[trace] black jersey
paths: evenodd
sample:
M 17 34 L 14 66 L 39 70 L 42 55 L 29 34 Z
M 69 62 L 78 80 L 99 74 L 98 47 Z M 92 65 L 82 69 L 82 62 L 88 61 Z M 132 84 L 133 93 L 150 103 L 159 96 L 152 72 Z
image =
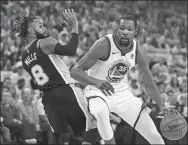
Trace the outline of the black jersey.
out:
M 61 56 L 53 53 L 49 55 L 45 54 L 40 48 L 38 44 L 38 40 L 36 40 L 32 42 L 24 51 L 21 58 L 24 69 L 28 72 L 36 83 L 38 89 L 43 90 L 44 90 L 56 87 L 59 85 L 63 84 L 67 84 L 74 83 L 74 78 L 73 80 L 70 76 L 70 73 L 67 66 L 64 63 Z

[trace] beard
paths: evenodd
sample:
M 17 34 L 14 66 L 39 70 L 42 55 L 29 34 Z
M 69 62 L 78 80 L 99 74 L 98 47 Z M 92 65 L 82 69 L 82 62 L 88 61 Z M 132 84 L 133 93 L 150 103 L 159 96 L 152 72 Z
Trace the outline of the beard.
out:
M 36 30 L 35 32 L 37 40 L 38 39 L 43 39 L 49 37 L 49 34 L 45 34 L 47 35 L 37 32 Z
M 127 46 L 125 47 L 129 46 L 130 42 L 131 41 L 127 38 L 120 38 L 120 41 L 119 42 L 121 46 Z

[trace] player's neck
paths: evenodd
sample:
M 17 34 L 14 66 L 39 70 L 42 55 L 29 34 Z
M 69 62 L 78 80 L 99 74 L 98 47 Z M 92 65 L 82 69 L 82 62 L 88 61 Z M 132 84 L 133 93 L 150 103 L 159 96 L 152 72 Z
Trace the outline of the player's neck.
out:
M 117 41 L 117 37 L 115 33 L 114 35 L 114 39 L 117 46 L 118 44 L 119 49 L 121 49 L 121 51 L 126 52 L 132 49 L 133 41 L 127 46 L 124 46 L 119 43 L 119 41 Z
M 37 39 L 35 36 L 28 36 L 27 41 L 27 45 L 31 44 L 33 41 Z

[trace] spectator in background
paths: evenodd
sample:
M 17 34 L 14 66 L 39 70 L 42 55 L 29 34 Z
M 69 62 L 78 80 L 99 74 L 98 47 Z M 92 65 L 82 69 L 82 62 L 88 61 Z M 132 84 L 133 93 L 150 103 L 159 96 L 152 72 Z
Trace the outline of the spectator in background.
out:
M 153 65 L 152 70 L 152 72 L 156 73 L 160 72 L 164 72 L 168 73 L 167 63 L 165 58 L 161 57 L 160 56 L 159 62 Z
M 11 137 L 9 129 L 5 126 L 4 126 L 3 122 L 3 118 L 1 116 L 0 119 L 0 144 L 10 144 L 11 140 Z
M 11 135 L 15 137 L 15 136 L 20 137 L 22 128 L 22 123 L 21 119 L 20 114 L 17 108 L 10 103 L 11 97 L 11 96 L 10 92 L 4 91 L 2 93 L 1 110 L 1 116 L 3 117 L 4 121 L 3 120 L 4 125 L 8 127 L 10 131 Z
M 23 67 L 21 62 L 17 62 L 13 67 L 13 68 L 15 71 L 16 72 L 12 74 L 11 79 L 12 83 L 15 84 L 19 81 L 17 80 L 23 79 L 23 70 L 24 72 Z
M 177 96 L 176 96 L 174 91 L 172 90 L 168 90 L 167 94 L 168 98 L 167 103 L 166 105 L 170 107 L 175 108 L 176 106 L 177 100 Z
M 22 102 L 22 93 L 23 89 L 25 86 L 25 80 L 22 78 L 18 80 L 16 85 L 15 88 L 16 94 L 16 98 L 18 103 L 21 102 Z
M 11 94 L 12 98 L 12 102 L 16 107 L 20 101 L 21 103 L 21 98 L 17 95 L 16 90 L 16 89 L 15 85 L 11 84 L 13 85 L 10 85 L 9 90 Z
M 11 79 L 7 77 L 7 78 L 4 79 L 2 86 L 2 88 L 9 88 L 11 84 Z
M 166 88 L 167 84 L 162 82 L 158 82 L 157 85 L 162 96 L 164 102 L 167 102 L 168 101 L 168 97 L 166 93 Z
M 30 76 L 23 68 L 22 63 L 23 62 L 19 61 L 12 67 L 14 71 L 14 72 L 11 76 L 11 82 L 14 84 L 16 84 L 19 80 L 24 79 L 25 85 L 26 87 L 30 87 Z
M 175 75 L 173 76 L 172 77 L 170 83 L 167 87 L 167 91 L 169 89 L 175 90 L 174 91 L 176 94 L 180 92 L 180 89 L 179 91 L 180 85 L 178 79 L 176 75 Z
M 68 34 L 67 30 L 63 30 L 65 31 L 61 31 L 59 35 L 59 40 L 58 38 L 59 42 L 60 43 L 63 45 L 67 44 L 67 43 L 69 40 Z
M 159 72 L 158 75 L 158 79 L 157 77 L 156 82 L 167 83 L 168 83 L 169 79 L 168 78 L 168 73 L 163 72 Z
M 181 84 L 180 87 L 180 93 L 177 97 L 178 103 L 177 105 L 179 105 L 178 108 L 180 112 L 181 112 L 183 116 L 187 117 L 187 82 L 185 82 Z
M 39 118 L 39 116 L 37 110 L 37 106 L 32 102 L 33 98 L 33 94 L 31 89 L 29 88 L 24 88 L 22 92 L 22 102 L 21 102 L 18 104 L 19 110 L 21 114 L 21 116 L 23 123 L 23 127 L 24 135 L 23 133 L 22 138 L 23 140 L 30 139 L 36 139 L 36 132 L 39 131 L 40 131 Z

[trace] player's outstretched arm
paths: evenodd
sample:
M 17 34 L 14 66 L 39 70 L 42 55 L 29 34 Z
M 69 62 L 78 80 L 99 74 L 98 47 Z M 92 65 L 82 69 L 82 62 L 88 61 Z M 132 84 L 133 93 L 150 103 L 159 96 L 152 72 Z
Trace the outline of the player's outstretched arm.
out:
M 111 91 L 113 94 L 114 90 L 113 87 L 106 81 L 100 80 L 96 78 L 89 76 L 83 71 L 85 71 L 89 69 L 100 59 L 105 59 L 106 55 L 107 56 L 109 49 L 108 42 L 109 41 L 105 39 L 107 38 L 101 38 L 93 44 L 93 45 L 83 58 L 71 69 L 70 73 L 72 78 L 81 82 L 87 85 L 91 85 L 95 86 L 101 90 L 105 95 L 111 95 Z
M 71 38 L 68 44 L 66 45 L 62 45 L 55 39 L 51 37 L 50 37 L 43 39 L 39 40 L 38 46 L 42 49 L 43 52 L 49 55 L 50 54 L 55 54 L 67 56 L 72 56 L 76 54 L 76 51 L 78 47 L 79 39 L 78 23 L 77 19 L 73 10 L 66 10 L 65 8 L 65 12 L 63 12 L 65 18 L 68 24 L 72 29 Z
M 147 53 L 147 51 L 143 48 L 138 47 L 137 59 L 137 63 L 139 67 L 140 72 L 142 76 L 142 80 L 145 86 L 147 92 L 150 97 L 158 104 L 161 109 L 162 109 L 166 106 L 165 105 L 162 99 L 161 95 L 155 82 L 154 82 L 152 74 L 149 68 L 149 61 Z

